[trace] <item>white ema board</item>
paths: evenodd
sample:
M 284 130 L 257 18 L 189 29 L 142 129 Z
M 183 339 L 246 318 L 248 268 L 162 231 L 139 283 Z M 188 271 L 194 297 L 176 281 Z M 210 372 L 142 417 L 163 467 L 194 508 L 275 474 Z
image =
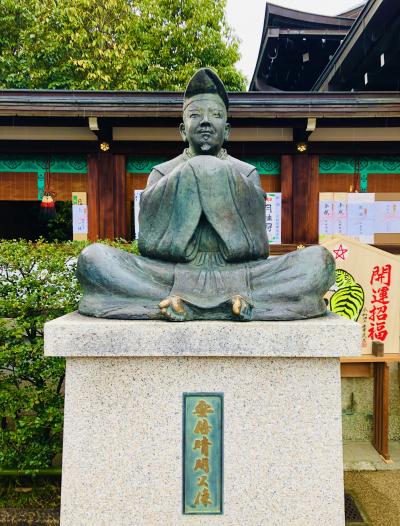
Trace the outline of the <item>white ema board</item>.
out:
M 356 241 L 347 237 L 336 237 L 321 244 L 332 253 L 336 263 L 336 282 L 326 296 L 330 310 L 347 318 L 356 321 L 362 325 L 362 349 L 364 353 L 371 354 L 372 341 L 378 341 L 384 343 L 384 353 L 399 353 L 399 320 L 400 298 L 399 292 L 400 274 L 400 260 L 391 254 Z

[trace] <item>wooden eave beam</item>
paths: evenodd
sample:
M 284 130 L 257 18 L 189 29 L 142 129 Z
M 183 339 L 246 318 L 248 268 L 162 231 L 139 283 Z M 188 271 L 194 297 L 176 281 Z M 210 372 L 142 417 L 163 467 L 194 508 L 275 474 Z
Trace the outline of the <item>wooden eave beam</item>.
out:
M 43 117 L 67 117 L 144 118 L 180 118 L 182 113 L 182 93 L 112 93 L 62 92 L 57 95 L 40 92 L 0 92 L 0 116 Z M 229 117 L 236 118 L 272 119 L 279 118 L 329 118 L 400 117 L 400 94 L 396 92 L 336 92 L 332 93 L 286 92 L 251 92 L 247 93 L 230 93 Z
M 311 90 L 315 91 L 320 91 L 327 90 L 330 83 L 353 48 L 362 35 L 366 28 L 377 12 L 384 0 L 370 0 L 365 6 L 362 12 L 355 22 L 350 31 L 349 31 L 342 44 L 338 49 L 327 66 L 321 74 Z
M 365 44 L 354 46 L 348 60 L 343 63 L 339 72 L 330 81 L 336 84 L 335 78 L 340 76 L 339 84 L 346 86 L 349 89 L 353 88 L 357 89 L 359 86 L 364 84 L 364 74 L 368 72 L 369 80 L 369 84 L 373 86 L 373 82 L 374 76 L 381 78 L 385 74 L 385 70 L 380 65 L 380 55 L 385 52 L 386 58 L 386 66 L 391 60 L 395 61 L 394 68 L 395 75 L 393 75 L 391 83 L 393 86 L 398 77 L 398 55 L 400 47 L 399 42 L 400 22 L 397 18 L 382 34 L 376 43 L 371 43 L 369 49 L 365 50 Z
M 278 35 L 270 34 L 269 33 L 269 37 L 284 35 L 290 35 L 297 36 L 295 35 L 306 36 L 314 36 L 323 38 L 330 36 L 340 36 L 344 37 L 348 34 L 348 29 L 343 30 L 337 29 L 282 29 L 278 28 Z

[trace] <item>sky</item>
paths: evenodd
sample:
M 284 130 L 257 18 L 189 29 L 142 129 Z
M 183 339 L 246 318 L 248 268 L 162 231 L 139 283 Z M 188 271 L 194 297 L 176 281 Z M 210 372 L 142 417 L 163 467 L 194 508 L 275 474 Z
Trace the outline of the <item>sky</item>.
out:
M 227 8 L 226 13 L 229 24 L 241 41 L 240 48 L 242 58 L 237 66 L 246 76 L 250 83 L 258 55 L 264 19 L 266 0 L 227 0 Z M 289 8 L 312 13 L 330 15 L 336 15 L 340 13 L 360 4 L 362 0 L 319 0 L 273 0 L 271 3 Z

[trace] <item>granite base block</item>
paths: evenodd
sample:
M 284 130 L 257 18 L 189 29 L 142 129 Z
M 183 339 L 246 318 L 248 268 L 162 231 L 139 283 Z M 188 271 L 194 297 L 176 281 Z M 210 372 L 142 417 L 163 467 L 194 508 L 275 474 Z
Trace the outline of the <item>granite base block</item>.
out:
M 283 526 L 342 526 L 344 521 L 340 378 L 336 346 L 326 349 L 326 341 L 336 341 L 328 333 L 336 333 L 339 340 L 347 333 L 347 343 L 341 350 L 343 355 L 359 355 L 359 326 L 341 319 L 329 319 L 323 333 L 327 337 L 320 341 L 321 323 L 299 322 L 297 340 L 294 327 L 281 323 L 265 322 L 253 330 L 264 331 L 249 342 L 249 356 L 236 356 L 234 344 L 228 356 L 226 342 L 219 339 L 221 330 L 245 352 L 242 330 L 251 338 L 251 323 L 207 322 L 179 324 L 139 321 L 118 322 L 121 354 L 117 355 L 116 344 L 110 357 L 109 339 L 103 337 L 113 320 L 83 320 L 78 349 L 84 349 L 84 341 L 95 351 L 92 357 L 76 348 L 78 314 L 56 320 L 46 326 L 46 346 L 48 355 L 62 355 L 68 349 L 66 385 L 61 520 L 62 526 L 153 526 L 158 525 Z M 182 514 L 182 396 L 184 392 L 224 392 L 224 515 L 192 516 Z M 152 342 L 159 341 L 162 349 L 166 343 L 160 340 L 162 334 L 176 344 L 163 355 L 153 355 L 156 345 L 152 343 L 149 357 L 142 346 L 135 353 L 131 335 L 149 331 L 148 323 L 153 324 Z M 192 341 L 198 355 L 179 344 L 180 329 L 186 346 L 191 344 L 189 334 L 201 335 L 201 341 Z M 57 327 L 63 334 L 63 348 L 54 346 Z M 280 357 L 274 354 L 279 345 L 278 337 L 286 346 Z M 263 341 L 256 356 L 254 341 L 258 339 Z M 312 340 L 314 345 L 305 350 L 301 342 Z M 226 326 L 215 332 L 214 324 Z M 74 325 L 73 331 L 67 326 L 70 319 Z M 219 344 L 225 355 L 218 355 Z M 300 333 L 309 330 L 308 337 Z

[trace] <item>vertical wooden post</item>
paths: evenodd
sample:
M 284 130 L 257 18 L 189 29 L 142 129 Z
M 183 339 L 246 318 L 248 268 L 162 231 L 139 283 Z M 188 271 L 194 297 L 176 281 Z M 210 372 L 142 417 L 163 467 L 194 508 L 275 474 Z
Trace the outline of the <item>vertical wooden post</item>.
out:
M 383 357 L 384 355 L 384 343 L 379 341 L 372 341 L 372 354 L 377 357 Z
M 99 152 L 97 153 L 88 155 L 88 205 L 89 239 L 93 241 L 99 238 L 103 239 L 107 238 L 112 239 L 116 237 L 126 238 L 127 234 L 127 223 L 125 197 L 126 190 L 125 155 L 114 155 L 109 152 Z
M 389 366 L 387 362 L 378 362 L 374 364 L 374 434 L 373 445 L 380 455 L 386 460 L 390 459 L 388 442 L 389 422 Z
M 289 244 L 293 243 L 293 168 L 293 155 L 281 155 L 281 183 L 282 205 L 282 221 L 281 234 L 282 244 Z
M 99 193 L 99 213 L 100 219 L 99 223 L 100 227 L 100 237 L 103 239 L 114 239 L 114 161 L 112 153 L 108 152 L 98 152 Z
M 114 155 L 115 174 L 114 183 L 114 219 L 115 223 L 114 232 L 115 237 L 126 239 L 127 235 L 127 224 L 126 201 L 126 163 L 124 155 Z
M 88 166 L 87 201 L 88 201 L 88 240 L 95 241 L 100 237 L 99 216 L 99 191 L 97 155 L 95 154 L 89 154 L 87 158 Z
M 318 155 L 294 154 L 293 173 L 293 243 L 301 243 L 314 244 L 318 243 L 318 189 L 319 159 Z

